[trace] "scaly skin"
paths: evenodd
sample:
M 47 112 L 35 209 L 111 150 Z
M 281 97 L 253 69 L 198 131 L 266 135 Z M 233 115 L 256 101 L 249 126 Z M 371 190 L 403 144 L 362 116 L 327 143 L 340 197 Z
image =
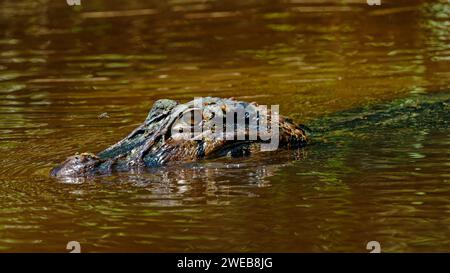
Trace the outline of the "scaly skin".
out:
M 155 167 L 175 162 L 188 162 L 203 159 L 229 155 L 234 156 L 246 155 L 258 151 L 262 144 L 268 143 L 259 136 L 250 141 L 249 132 L 259 128 L 259 123 L 253 123 L 249 121 L 271 120 L 271 112 L 254 103 L 248 103 L 232 99 L 210 98 L 202 98 L 202 107 L 198 107 L 198 101 L 194 100 L 184 104 L 180 104 L 172 100 L 165 99 L 156 101 L 143 124 L 122 140 L 96 155 L 88 153 L 77 154 L 66 159 L 62 164 L 51 171 L 51 175 L 57 177 L 75 177 L 105 174 L 115 171 L 127 171 L 137 168 Z M 224 130 L 237 136 L 241 136 L 243 140 L 224 140 L 223 134 L 220 138 L 214 126 L 214 117 L 219 117 L 226 122 L 226 114 L 235 111 L 238 107 L 243 107 L 250 112 L 259 112 L 258 116 L 248 115 L 246 121 L 248 125 L 243 128 L 233 126 Z M 299 126 L 283 116 L 279 116 L 279 146 L 291 148 L 305 146 L 308 140 L 303 126 Z M 182 128 L 193 129 L 195 125 L 191 119 L 186 120 L 186 113 L 197 114 L 204 129 L 202 133 L 194 138 L 183 138 L 186 134 L 190 135 L 189 131 L 180 133 L 173 128 Z M 270 128 L 266 134 L 271 133 Z

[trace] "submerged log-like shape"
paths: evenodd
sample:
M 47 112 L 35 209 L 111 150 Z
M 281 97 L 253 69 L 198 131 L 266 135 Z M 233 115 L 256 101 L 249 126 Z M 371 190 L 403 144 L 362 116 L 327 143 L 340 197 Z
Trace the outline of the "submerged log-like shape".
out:
M 186 162 L 223 156 L 243 156 L 260 151 L 273 150 L 279 147 L 297 148 L 305 145 L 308 140 L 303 126 L 295 124 L 290 120 L 280 115 L 271 108 L 250 103 L 229 99 L 207 97 L 197 99 L 181 105 L 176 101 L 164 99 L 156 101 L 143 124 L 122 140 L 101 152 L 97 154 L 85 153 L 75 155 L 68 158 L 59 166 L 51 170 L 51 175 L 57 177 L 68 177 L 89 176 L 109 173 L 113 171 L 127 171 L 137 168 L 144 168 L 160 166 L 174 162 Z

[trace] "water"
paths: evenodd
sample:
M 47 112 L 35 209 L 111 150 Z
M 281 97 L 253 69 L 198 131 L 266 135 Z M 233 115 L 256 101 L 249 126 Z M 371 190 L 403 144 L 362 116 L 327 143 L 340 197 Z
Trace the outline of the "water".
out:
M 31 1 L 3 0 L 0 6 L 0 153 L 0 251 L 34 251 L 65 252 L 67 241 L 80 241 L 83 251 L 259 251 L 316 252 L 329 251 L 364 252 L 367 241 L 378 240 L 383 251 L 448 251 L 450 246 L 450 130 L 448 124 L 450 10 L 449 1 L 383 1 L 380 7 L 369 6 L 363 1 L 195 1 L 82 1 L 81 7 L 68 7 L 64 1 Z M 146 173 L 119 174 L 88 180 L 55 180 L 48 176 L 50 169 L 75 152 L 97 152 L 118 141 L 144 120 L 151 105 L 156 99 L 169 98 L 184 101 L 206 95 L 229 97 L 266 104 L 279 104 L 282 113 L 317 130 L 316 143 L 301 151 L 262 154 L 240 159 L 222 159 L 153 170 Z M 424 105 L 430 100 L 441 108 L 428 107 L 414 115 L 414 107 Z M 105 112 L 109 118 L 99 118 Z

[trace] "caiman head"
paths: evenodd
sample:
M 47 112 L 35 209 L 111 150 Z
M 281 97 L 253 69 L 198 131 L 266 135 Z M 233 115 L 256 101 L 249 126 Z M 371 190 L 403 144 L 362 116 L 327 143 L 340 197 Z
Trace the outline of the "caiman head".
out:
M 63 163 L 52 170 L 51 175 L 58 177 L 73 176 L 85 176 L 108 173 L 112 171 L 126 171 L 134 168 L 151 167 L 159 166 L 173 162 L 187 162 L 207 158 L 226 156 L 242 156 L 261 150 L 273 150 L 279 147 L 300 147 L 305 145 L 308 140 L 305 132 L 305 128 L 280 115 L 272 109 L 252 103 L 243 102 L 232 99 L 227 99 L 207 97 L 199 98 L 184 104 L 180 104 L 176 101 L 164 99 L 156 101 L 144 122 L 125 138 L 96 155 L 85 153 L 70 157 Z

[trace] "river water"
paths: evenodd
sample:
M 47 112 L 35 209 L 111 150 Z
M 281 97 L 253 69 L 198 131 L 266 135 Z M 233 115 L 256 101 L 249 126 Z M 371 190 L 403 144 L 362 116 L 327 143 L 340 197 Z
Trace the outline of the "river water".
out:
M 0 252 L 29 251 L 66 252 L 67 241 L 79 241 L 83 252 L 231 251 L 248 252 L 366 252 L 366 242 L 380 241 L 382 251 L 402 252 L 450 251 L 450 130 L 448 120 L 450 80 L 450 1 L 381 1 L 381 6 L 369 6 L 365 0 L 329 1 L 325 0 L 245 1 L 181 0 L 155 1 L 81 0 L 81 6 L 68 6 L 64 0 L 2 0 L 0 4 L 0 190 Z M 219 159 L 172 167 L 153 169 L 145 173 L 125 173 L 85 180 L 57 180 L 49 177 L 50 169 L 75 152 L 98 152 L 121 139 L 144 120 L 153 102 L 161 97 L 187 101 L 200 96 L 236 97 L 241 100 L 280 105 L 281 113 L 310 126 L 312 130 L 328 128 L 312 145 L 302 150 L 261 154 L 239 159 Z

